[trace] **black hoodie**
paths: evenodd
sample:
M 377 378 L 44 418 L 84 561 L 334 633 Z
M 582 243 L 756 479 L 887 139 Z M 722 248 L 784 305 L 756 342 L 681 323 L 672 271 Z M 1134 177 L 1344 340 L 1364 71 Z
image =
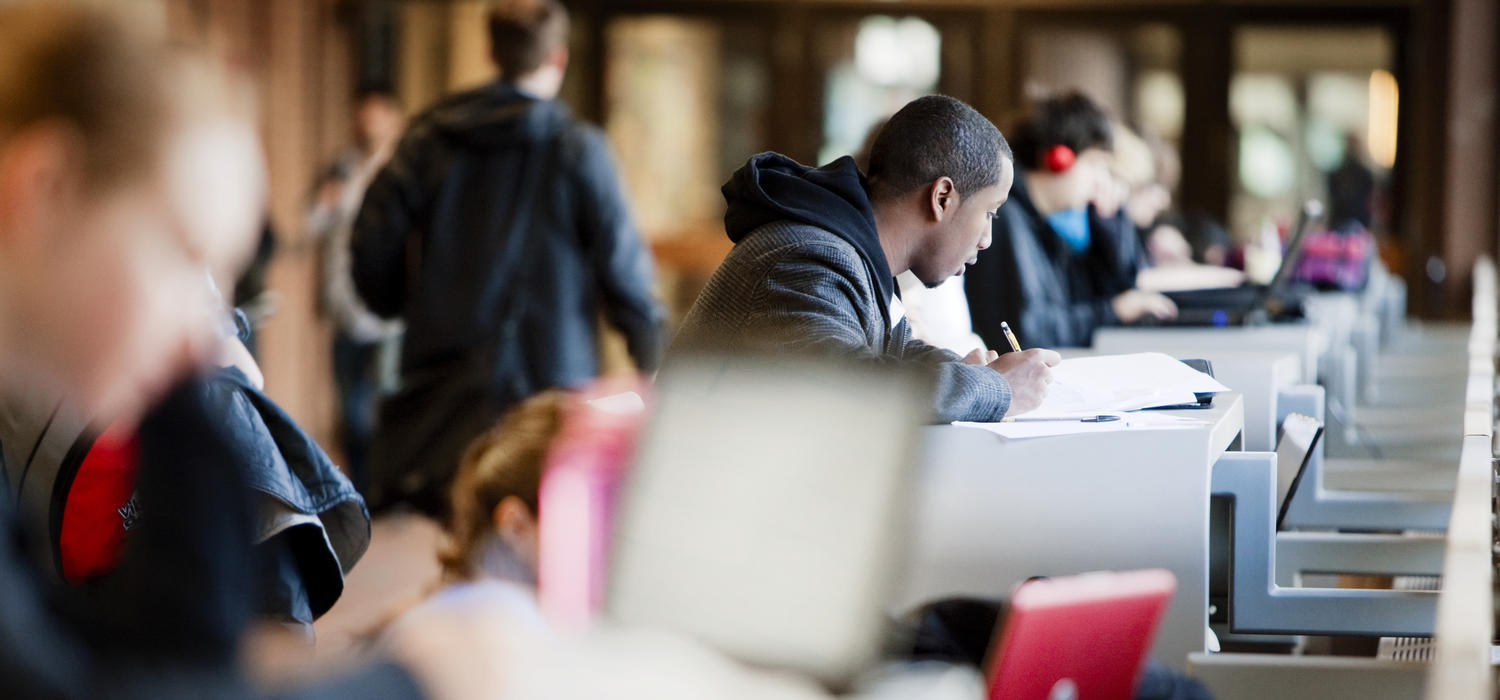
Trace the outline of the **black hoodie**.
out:
M 737 244 L 752 231 L 766 224 L 788 220 L 811 225 L 831 232 L 850 243 L 860 254 L 887 305 L 896 292 L 895 282 L 879 240 L 866 180 L 851 157 L 845 156 L 819 168 L 805 166 L 779 153 L 767 152 L 752 157 L 721 189 L 726 200 L 725 227 L 730 239 Z

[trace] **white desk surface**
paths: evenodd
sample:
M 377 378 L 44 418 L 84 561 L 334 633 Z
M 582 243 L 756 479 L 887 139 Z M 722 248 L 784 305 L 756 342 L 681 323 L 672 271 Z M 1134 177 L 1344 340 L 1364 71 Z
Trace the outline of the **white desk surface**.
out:
M 1096 330 L 1093 340 L 1093 350 L 1107 354 L 1116 354 L 1149 351 L 1163 352 L 1177 356 L 1202 355 L 1210 351 L 1222 350 L 1241 351 L 1263 351 L 1267 350 L 1295 352 L 1303 359 L 1302 377 L 1304 382 L 1315 383 L 1318 377 L 1318 361 L 1330 345 L 1326 330 L 1312 323 L 1287 323 L 1247 327 L 1212 328 L 1204 327 L 1104 327 Z
M 1185 669 L 1188 652 L 1204 651 L 1207 625 L 1207 587 L 1210 474 L 1214 463 L 1242 432 L 1245 404 L 1239 393 L 1219 394 L 1212 409 L 1175 411 L 1171 413 L 1210 421 L 1199 428 L 1175 430 L 1135 430 L 1010 441 L 980 429 L 945 426 L 928 427 L 907 559 L 907 576 L 899 588 L 899 609 L 904 611 L 926 601 L 949 596 L 1006 597 L 1016 583 L 1033 576 L 1155 567 L 1170 569 L 1178 578 L 1178 591 L 1169 607 L 1153 649 L 1153 658 L 1178 669 Z

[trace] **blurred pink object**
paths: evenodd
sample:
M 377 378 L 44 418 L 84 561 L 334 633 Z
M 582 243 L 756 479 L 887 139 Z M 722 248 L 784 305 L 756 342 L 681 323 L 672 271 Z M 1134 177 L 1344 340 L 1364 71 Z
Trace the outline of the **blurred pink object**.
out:
M 1164 569 L 1121 572 L 1100 572 L 1024 582 L 1013 593 L 1008 614 L 1003 616 L 988 669 L 989 700 L 1058 700 L 1062 699 L 1127 700 L 1132 697 L 1164 611 L 1177 587 L 1174 575 Z
M 604 380 L 581 392 L 566 410 L 560 430 L 551 447 L 539 492 L 538 597 L 544 615 L 563 630 L 589 627 L 602 607 L 616 504 L 646 412 L 641 383 L 621 380 Z
M 1369 269 L 1375 257 L 1376 245 L 1373 234 L 1362 227 L 1355 226 L 1337 231 L 1322 230 L 1309 232 L 1303 244 L 1303 252 L 1295 272 L 1295 280 L 1313 285 L 1319 289 L 1355 291 L 1363 289 L 1368 279 Z

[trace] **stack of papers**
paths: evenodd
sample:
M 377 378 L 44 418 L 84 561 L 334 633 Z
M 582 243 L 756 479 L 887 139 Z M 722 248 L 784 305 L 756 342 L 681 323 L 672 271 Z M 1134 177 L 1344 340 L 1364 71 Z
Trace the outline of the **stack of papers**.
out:
M 1023 415 L 1029 417 L 1069 417 L 1197 403 L 1195 393 L 1216 393 L 1230 390 L 1209 375 L 1200 372 L 1165 354 L 1159 353 L 1130 354 L 1080 358 L 1065 360 L 1052 369 L 1054 380 L 1043 403 L 1039 408 Z
M 1177 429 L 1199 427 L 1208 422 L 1192 418 L 1158 413 L 1130 413 L 1141 409 L 1197 403 L 1196 394 L 1228 391 L 1229 387 L 1163 353 L 1134 354 L 1067 359 L 1053 368 L 1054 380 L 1043 403 L 1038 409 L 1021 415 L 1022 422 L 983 423 L 959 422 L 954 425 L 980 428 L 1013 439 L 1018 439 L 1137 429 Z M 1118 416 L 1118 420 L 1103 422 L 1082 422 L 1103 415 Z

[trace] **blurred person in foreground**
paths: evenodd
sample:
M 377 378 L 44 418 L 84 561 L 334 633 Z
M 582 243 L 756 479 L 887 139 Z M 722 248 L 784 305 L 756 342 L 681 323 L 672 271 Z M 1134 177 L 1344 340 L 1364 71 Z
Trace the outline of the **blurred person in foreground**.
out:
M 143 592 L 132 576 L 143 574 L 184 588 L 161 595 L 175 604 L 211 588 L 243 586 L 244 581 L 215 581 L 198 575 L 171 581 L 151 574 L 171 561 L 222 556 L 209 542 L 202 551 L 160 546 L 149 539 L 140 547 L 132 535 L 148 518 L 179 517 L 184 505 L 176 502 L 167 517 L 142 508 L 143 501 L 161 502 L 155 493 L 140 491 L 141 471 L 170 475 L 156 483 L 178 484 L 197 476 L 180 470 L 197 469 L 200 456 L 163 431 L 134 431 L 110 415 L 85 415 L 47 387 L 0 386 L 0 445 L 4 451 L 4 473 L 24 527 L 40 537 L 33 550 L 39 567 L 55 582 L 68 584 L 79 599 L 121 609 L 137 609 L 132 597 Z M 222 334 L 212 370 L 205 369 L 199 406 L 234 444 L 228 454 L 212 453 L 221 470 L 241 474 L 255 507 L 252 533 L 252 615 L 311 643 L 314 619 L 330 608 L 343 592 L 345 574 L 358 562 L 370 540 L 369 518 L 361 496 L 321 449 L 263 391 L 262 373 L 243 343 L 250 329 L 243 313 L 225 313 L 201 319 Z M 205 293 L 220 299 L 210 277 L 204 276 Z M 160 423 L 155 412 L 148 414 L 147 427 Z M 188 640 L 189 649 L 201 650 L 201 640 Z M 142 467 L 143 454 L 154 461 Z
M 927 287 L 963 273 L 990 244 L 990 222 L 1010 190 L 1014 168 L 1009 147 L 996 127 L 969 106 L 950 97 L 930 96 L 908 103 L 884 125 L 872 146 L 868 176 L 847 156 L 815 169 L 773 152 L 755 156 L 724 185 L 726 234 L 736 243 L 687 315 L 671 352 L 702 349 L 812 352 L 898 366 L 928 367 L 938 375 L 932 410 L 937 420 L 994 421 L 1040 406 L 1057 353 L 1036 349 L 995 358 L 995 352 L 977 349 L 966 357 L 913 340 L 896 289 L 896 276 L 909 270 Z
M 239 474 L 225 468 L 234 446 L 204 408 L 200 382 L 173 386 L 217 355 L 216 331 L 202 320 L 217 309 L 203 289 L 205 267 L 221 279 L 231 279 L 250 254 L 265 194 L 260 150 L 243 96 L 205 62 L 170 53 L 161 40 L 116 10 L 57 3 L 24 2 L 0 6 L 0 382 L 11 387 L 46 387 L 90 414 L 118 416 L 122 425 L 140 422 L 144 466 L 177 459 L 171 472 L 147 467 L 140 474 L 144 518 L 131 544 L 142 551 L 203 553 L 196 557 L 157 557 L 157 568 L 134 577 L 141 584 L 124 608 L 89 607 L 43 585 L 25 553 L 10 499 L 0 499 L 0 671 L 9 697 L 238 697 L 252 694 L 237 670 L 234 654 L 246 617 L 250 515 Z M 409 629 L 395 647 L 427 689 L 440 696 L 470 695 L 493 681 L 496 672 L 483 659 L 499 648 L 483 608 Z M 410 673 L 396 666 L 381 665 L 298 692 L 305 696 L 412 697 L 418 692 Z
M 350 239 L 353 222 L 370 182 L 389 159 L 404 127 L 404 116 L 394 94 L 382 87 L 367 87 L 355 99 L 354 144 L 338 156 L 320 175 L 305 223 L 307 234 L 320 244 L 321 308 L 334 325 L 331 361 L 339 408 L 339 436 L 346 468 L 357 486 L 364 487 L 367 481 L 367 453 L 376 428 L 375 409 L 378 396 L 394 388 L 395 380 L 384 376 L 383 368 L 395 364 L 384 357 L 399 350 L 400 323 L 384 320 L 369 311 L 354 290 L 351 276 Z
M 1008 322 L 1023 344 L 1086 348 L 1098 326 L 1133 323 L 1147 317 L 1170 318 L 1176 315 L 1175 305 L 1162 295 L 1133 288 L 1133 279 L 1120 273 L 1122 256 L 1116 250 L 1119 241 L 1106 230 L 1090 203 L 1101 188 L 1113 186 L 1109 169 L 1112 144 L 1110 124 L 1102 109 L 1078 92 L 1040 100 L 1012 133 L 1018 169 L 1012 195 L 993 222 L 994 254 L 983 257 L 966 278 L 966 291 L 975 332 L 994 348 L 1005 346 L 1001 323 Z
M 371 479 L 366 495 L 376 511 L 403 503 L 443 520 L 452 473 L 465 446 L 519 400 L 546 388 L 577 386 L 598 375 L 598 317 L 601 312 L 623 335 L 639 369 L 653 371 L 659 361 L 662 312 L 652 295 L 653 272 L 649 253 L 630 220 L 608 144 L 600 131 L 576 120 L 556 98 L 568 64 L 568 16 L 558 0 L 509 0 L 495 4 L 488 13 L 492 55 L 501 72 L 496 82 L 443 99 L 414 120 L 389 163 L 371 184 L 352 233 L 352 271 L 356 289 L 375 314 L 405 320 L 400 390 L 384 402 L 372 454 Z

